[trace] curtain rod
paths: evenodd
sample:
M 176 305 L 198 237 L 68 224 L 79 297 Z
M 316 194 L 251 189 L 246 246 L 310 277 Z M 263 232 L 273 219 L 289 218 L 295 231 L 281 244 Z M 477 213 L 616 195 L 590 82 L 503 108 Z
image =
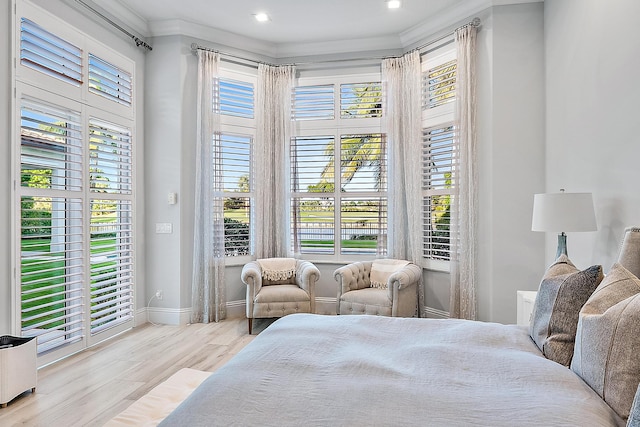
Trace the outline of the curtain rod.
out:
M 152 46 L 147 43 L 143 40 L 134 34 L 125 29 L 121 26 L 108 17 L 103 14 L 82 0 L 74 0 L 79 4 L 85 7 L 108 23 L 112 26 L 128 36 L 134 41 L 137 47 L 141 46 L 149 51 L 152 51 Z
M 259 61 L 252 59 L 232 54 L 226 52 L 192 43 L 191 46 L 192 51 L 203 50 L 218 53 L 225 56 L 239 60 L 251 62 L 255 64 L 278 65 L 304 65 L 345 62 L 375 60 L 381 60 L 389 58 L 393 58 L 393 56 L 363 57 L 325 60 L 302 62 L 296 62 L 288 64 L 270 64 L 263 61 Z M 479 18 L 475 17 L 473 20 L 442 36 L 428 42 L 414 49 L 419 51 L 425 48 L 454 35 L 457 30 L 471 26 L 474 27 L 480 27 L 481 21 Z

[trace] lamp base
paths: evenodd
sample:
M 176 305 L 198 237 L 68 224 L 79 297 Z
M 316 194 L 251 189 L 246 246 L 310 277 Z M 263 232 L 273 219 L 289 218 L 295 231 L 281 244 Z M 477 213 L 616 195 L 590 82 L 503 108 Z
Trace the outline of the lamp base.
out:
M 568 256 L 567 250 L 567 246 L 566 235 L 563 231 L 562 233 L 558 235 L 558 244 L 557 248 L 556 259 L 563 255 L 563 254 Z

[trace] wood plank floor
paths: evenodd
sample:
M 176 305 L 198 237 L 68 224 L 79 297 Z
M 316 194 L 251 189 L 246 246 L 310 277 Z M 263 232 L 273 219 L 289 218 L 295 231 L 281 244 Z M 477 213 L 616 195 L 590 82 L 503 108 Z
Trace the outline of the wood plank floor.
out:
M 176 326 L 146 324 L 68 358 L 39 370 L 36 393 L 27 392 L 15 399 L 5 408 L 0 408 L 0 426 L 26 425 L 31 426 L 98 426 L 102 425 L 177 371 L 186 367 L 206 371 L 214 371 L 256 337 L 247 333 L 247 322 L 245 318 L 225 320 L 219 323 Z M 271 322 L 258 318 L 254 324 L 254 334 L 258 333 Z

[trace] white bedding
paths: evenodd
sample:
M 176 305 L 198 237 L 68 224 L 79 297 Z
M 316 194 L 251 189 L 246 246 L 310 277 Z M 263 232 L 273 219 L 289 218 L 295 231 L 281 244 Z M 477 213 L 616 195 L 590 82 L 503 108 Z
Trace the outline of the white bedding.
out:
M 526 327 L 459 320 L 415 319 L 368 316 L 325 316 L 296 313 L 276 321 L 231 360 L 202 383 L 161 425 L 208 426 L 258 426 L 351 426 L 362 425 L 389 426 L 412 425 L 448 426 L 624 426 L 623 422 L 595 392 L 570 370 L 543 357 L 529 336 Z

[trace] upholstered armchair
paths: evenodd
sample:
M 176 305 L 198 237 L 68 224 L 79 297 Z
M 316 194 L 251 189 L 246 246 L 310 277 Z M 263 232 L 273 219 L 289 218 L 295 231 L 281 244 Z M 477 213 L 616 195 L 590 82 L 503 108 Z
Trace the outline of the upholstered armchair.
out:
M 318 268 L 310 262 L 291 258 L 270 258 L 249 262 L 242 268 L 241 279 L 247 285 L 246 300 L 246 311 L 249 333 L 252 334 L 252 322 L 254 318 L 274 318 L 296 313 L 313 313 L 315 309 L 315 285 L 321 275 Z
M 338 283 L 337 314 L 366 314 L 397 317 L 413 317 L 417 311 L 418 291 L 417 287 L 421 280 L 422 269 L 414 264 L 399 260 L 378 260 L 365 262 L 356 262 L 337 269 L 333 276 Z

